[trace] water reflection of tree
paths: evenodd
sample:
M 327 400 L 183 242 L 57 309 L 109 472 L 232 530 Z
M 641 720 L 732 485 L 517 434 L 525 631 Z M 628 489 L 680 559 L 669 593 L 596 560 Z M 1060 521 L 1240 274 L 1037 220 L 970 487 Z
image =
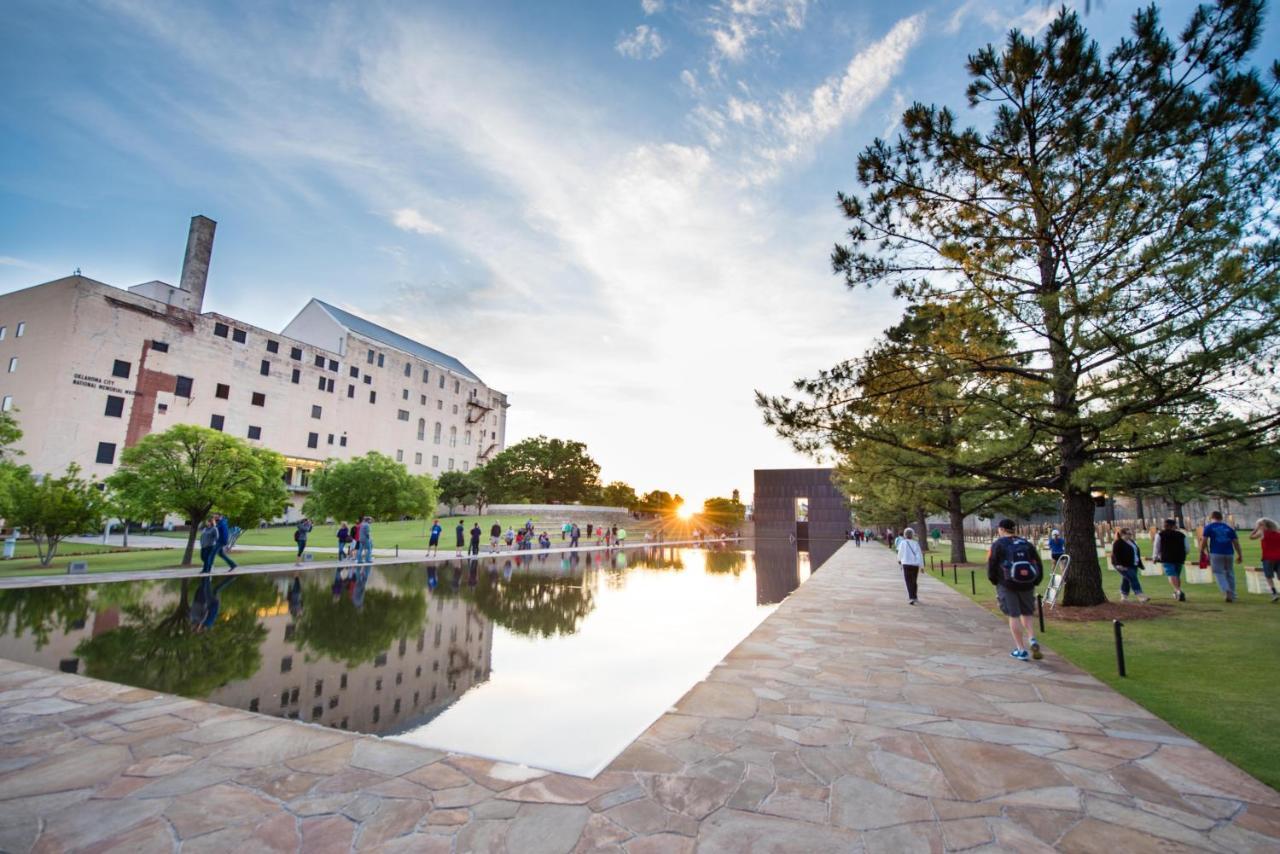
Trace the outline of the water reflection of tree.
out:
M 353 667 L 372 660 L 380 653 L 386 652 L 398 639 L 419 633 L 426 622 L 426 603 L 420 576 L 417 581 L 418 589 L 401 594 L 381 589 L 364 589 L 363 607 L 357 608 L 349 596 L 341 595 L 335 599 L 327 585 L 313 582 L 306 587 L 303 612 L 297 623 L 295 641 L 299 647 Z
M 737 577 L 743 570 L 746 564 L 745 553 L 737 550 L 708 550 L 706 554 L 705 567 L 707 572 L 720 574 L 730 573 Z
M 472 603 L 484 617 L 516 634 L 543 637 L 573 634 L 584 619 L 595 607 L 593 592 L 580 576 L 559 577 L 524 571 L 507 579 L 485 575 L 476 586 L 462 591 L 461 595 Z
M 259 598 L 256 591 L 244 591 L 237 597 L 226 596 L 216 625 L 204 631 L 190 619 L 191 596 L 199 581 L 184 579 L 179 582 L 176 603 L 159 607 L 144 603 L 123 606 L 124 625 L 81 642 L 74 651 L 85 663 L 85 673 L 93 677 L 184 696 L 203 697 L 229 682 L 253 675 L 261 665 L 260 646 L 268 632 L 259 622 L 251 600 Z
M 56 630 L 66 634 L 87 618 L 89 607 L 89 585 L 71 585 L 67 586 L 11 589 L 0 590 L 0 633 L 20 638 L 29 631 L 33 637 L 37 651 L 49 642 L 51 632 Z

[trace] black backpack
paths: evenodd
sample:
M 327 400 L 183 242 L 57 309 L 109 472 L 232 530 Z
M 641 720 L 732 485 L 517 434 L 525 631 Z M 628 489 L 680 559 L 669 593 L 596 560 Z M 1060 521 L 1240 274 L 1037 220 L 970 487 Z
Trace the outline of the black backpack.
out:
M 1008 586 L 1021 588 L 1032 588 L 1042 581 L 1042 568 L 1032 544 L 1021 537 L 1013 537 L 1004 545 L 1004 559 L 1001 564 L 1002 579 Z

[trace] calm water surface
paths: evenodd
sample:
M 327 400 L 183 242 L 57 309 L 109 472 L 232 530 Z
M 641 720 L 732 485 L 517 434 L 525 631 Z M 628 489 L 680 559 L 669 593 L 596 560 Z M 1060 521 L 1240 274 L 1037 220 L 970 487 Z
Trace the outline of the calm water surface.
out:
M 567 556 L 530 553 L 428 565 L 239 576 L 216 573 L 213 578 L 0 591 L 0 657 L 266 713 L 574 774 L 594 775 L 698 681 L 809 575 L 808 555 L 776 544 L 757 552 L 715 548 L 642 549 Z

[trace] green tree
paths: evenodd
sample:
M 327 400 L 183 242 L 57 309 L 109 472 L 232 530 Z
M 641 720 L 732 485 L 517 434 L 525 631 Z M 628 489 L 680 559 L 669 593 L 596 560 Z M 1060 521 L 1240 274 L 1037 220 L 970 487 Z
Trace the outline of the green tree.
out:
M 560 578 L 534 573 L 514 574 L 510 579 L 485 578 L 476 587 L 461 594 L 472 601 L 480 612 L 490 620 L 516 634 L 545 638 L 573 634 L 584 619 L 595 607 L 593 589 L 578 579 Z
M 467 490 L 465 503 L 474 504 L 478 513 L 482 513 L 492 500 L 490 486 L 485 466 L 481 466 L 466 474 L 466 480 Z
M 397 640 L 418 633 L 426 623 L 426 600 L 422 589 L 401 594 L 381 589 L 364 589 L 361 607 L 357 607 L 350 596 L 333 597 L 324 585 L 313 583 L 308 585 L 303 614 L 298 620 L 295 638 L 299 647 L 353 667 L 373 660 L 378 654 L 388 651 Z
M 226 592 L 220 593 L 224 602 L 216 623 L 206 630 L 191 620 L 191 596 L 196 582 L 182 578 L 176 602 L 165 608 L 143 603 L 123 607 L 124 621 L 119 627 L 79 642 L 74 652 L 84 660 L 87 676 L 187 697 L 205 697 L 227 683 L 252 676 L 261 667 L 261 647 L 268 630 L 258 622 L 255 607 L 232 607 Z M 237 577 L 229 580 L 239 583 L 245 579 Z
M 76 584 L 45 587 L 0 589 L 0 634 L 19 638 L 29 631 L 34 639 L 35 650 L 40 650 L 48 643 L 52 632 L 59 631 L 64 634 L 72 630 L 74 625 L 88 617 L 90 585 Z M 113 585 L 123 587 L 130 585 Z
M 439 499 L 448 509 L 449 515 L 453 515 L 455 507 L 460 504 L 465 505 L 470 503 L 467 499 L 473 494 L 472 474 L 454 470 L 442 473 L 437 480 L 437 486 L 439 493 Z
M 1061 495 L 1068 548 L 1075 559 L 1063 593 L 1066 605 L 1091 605 L 1105 601 L 1093 538 L 1092 473 L 1103 467 L 1122 469 L 1141 456 L 1177 447 L 1186 453 L 1243 439 L 1258 447 L 1275 443 L 1280 419 L 1272 375 L 1280 348 L 1280 245 L 1274 201 L 1280 194 L 1276 66 L 1267 83 L 1247 62 L 1261 35 L 1262 1 L 1221 0 L 1198 8 L 1176 42 L 1165 34 L 1155 5 L 1136 13 L 1131 35 L 1105 55 L 1086 34 L 1077 15 L 1064 9 L 1037 40 L 1012 31 L 1001 50 L 989 45 L 969 58 L 968 102 L 991 121 L 986 130 L 959 127 L 951 110 L 916 104 L 906 110 L 896 142 L 876 141 L 858 157 L 857 176 L 866 194 L 838 196 L 851 225 L 848 244 L 835 247 L 833 265 L 850 286 L 886 284 L 907 298 L 937 302 L 970 299 L 1016 337 L 1024 364 L 973 365 L 978 374 L 1016 374 L 1024 392 L 1000 399 L 1004 422 L 1028 426 L 1028 448 L 1048 448 L 1035 469 L 985 472 L 1020 489 L 1053 489 Z M 1116 442 L 1126 422 L 1144 415 L 1178 415 L 1182 429 L 1160 441 Z
M 165 509 L 151 503 L 154 499 L 154 493 L 143 491 L 123 491 L 113 488 L 107 495 L 107 513 L 121 521 L 123 529 L 122 543 L 127 549 L 129 542 L 129 522 L 151 522 L 164 517 Z
M 101 484 L 79 478 L 79 467 L 72 463 L 62 477 L 45 476 L 37 477 L 25 471 L 11 481 L 8 518 L 11 525 L 26 532 L 34 540 L 41 565 L 48 566 L 56 554 L 60 541 L 67 536 L 93 531 L 103 524 L 106 506 Z
M 282 514 L 289 501 L 283 482 L 284 460 L 279 454 L 215 430 L 192 425 L 176 425 L 165 432 L 151 434 L 123 452 L 119 468 L 106 480 L 110 490 L 141 506 L 182 515 L 191 525 L 182 563 L 190 566 L 199 523 L 217 510 L 245 529 Z
M 604 506 L 617 507 L 622 507 L 630 510 L 635 508 L 639 502 L 636 491 L 630 485 L 620 481 L 614 481 L 603 487 L 600 496 L 600 500 Z
M 709 524 L 719 527 L 732 528 L 741 523 L 745 518 L 745 507 L 738 499 L 719 497 L 714 497 L 705 500 L 703 505 L 702 516 Z
M 377 520 L 394 520 L 406 516 L 421 518 L 434 514 L 439 498 L 438 485 L 429 475 L 411 475 L 403 464 L 377 452 L 371 452 L 348 461 L 330 460 L 312 476 L 310 493 L 303 507 L 305 514 L 317 519 L 354 519 L 368 515 Z
M 538 436 L 521 441 L 502 451 L 484 466 L 482 478 L 490 501 L 532 503 L 572 503 L 586 500 L 599 491 L 599 466 L 590 456 L 584 443 Z
M 644 494 L 639 500 L 636 509 L 642 512 L 664 515 L 673 513 L 684 501 L 678 494 L 674 495 L 662 490 L 654 490 Z

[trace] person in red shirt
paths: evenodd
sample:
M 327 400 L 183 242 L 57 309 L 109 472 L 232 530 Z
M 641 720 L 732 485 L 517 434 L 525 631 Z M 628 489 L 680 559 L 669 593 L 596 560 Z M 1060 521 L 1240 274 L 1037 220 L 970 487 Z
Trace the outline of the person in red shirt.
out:
M 1277 579 L 1280 575 L 1280 524 L 1270 518 L 1259 518 L 1250 534 L 1250 539 L 1261 539 L 1262 565 L 1264 574 L 1272 595 L 1271 602 L 1280 601 L 1280 595 L 1277 591 L 1276 584 Z

